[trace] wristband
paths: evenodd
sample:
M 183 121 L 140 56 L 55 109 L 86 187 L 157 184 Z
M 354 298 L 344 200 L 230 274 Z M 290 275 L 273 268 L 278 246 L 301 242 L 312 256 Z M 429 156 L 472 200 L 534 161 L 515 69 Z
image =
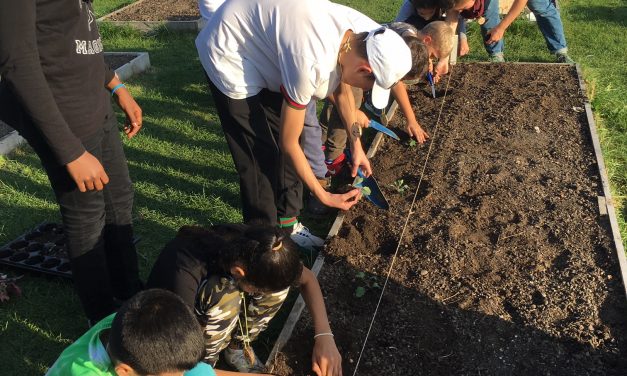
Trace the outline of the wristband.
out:
M 314 339 L 318 338 L 316 337 L 325 336 L 329 336 L 334 337 L 333 333 L 329 332 L 325 332 L 323 333 L 319 333 L 314 335 L 313 338 Z
M 121 83 L 117 85 L 111 90 L 111 96 L 113 96 L 115 92 L 119 89 L 123 87 L 125 88 L 126 87 L 124 83 Z

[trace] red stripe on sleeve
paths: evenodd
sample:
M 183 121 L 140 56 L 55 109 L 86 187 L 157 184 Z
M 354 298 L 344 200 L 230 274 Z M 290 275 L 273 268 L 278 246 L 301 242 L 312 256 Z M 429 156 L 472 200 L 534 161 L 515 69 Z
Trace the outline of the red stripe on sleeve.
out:
M 294 108 L 296 109 L 303 110 L 305 109 L 307 105 L 300 104 L 290 98 L 286 91 L 285 87 L 281 84 L 280 89 L 280 90 L 284 98 L 289 106 Z

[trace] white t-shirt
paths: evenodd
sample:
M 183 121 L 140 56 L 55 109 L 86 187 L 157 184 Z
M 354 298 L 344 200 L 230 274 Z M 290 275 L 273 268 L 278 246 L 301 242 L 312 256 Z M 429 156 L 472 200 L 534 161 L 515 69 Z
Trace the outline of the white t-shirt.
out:
M 200 14 L 205 21 L 209 21 L 217 10 L 226 0 L 198 0 L 198 5 Z
M 242 0 L 227 0 L 217 11 L 196 39 L 196 44 L 203 67 L 213 84 L 223 93 L 232 99 L 242 99 L 255 95 L 265 88 L 271 91 L 282 92 L 287 101 L 296 108 L 304 108 L 312 98 L 321 99 L 331 94 L 339 85 L 340 75 L 337 59 L 341 41 L 345 32 L 350 29 L 357 33 L 378 28 L 379 24 L 353 9 L 323 0 L 262 0 L 258 1 Z

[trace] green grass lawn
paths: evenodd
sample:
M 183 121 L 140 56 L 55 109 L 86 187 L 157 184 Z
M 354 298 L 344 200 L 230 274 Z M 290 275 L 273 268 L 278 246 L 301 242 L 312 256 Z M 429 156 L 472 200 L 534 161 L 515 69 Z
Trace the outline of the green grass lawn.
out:
M 114 11 L 132 3 L 137 0 L 96 0 L 93 4 L 94 9 L 97 18 L 102 17 Z
M 183 223 L 207 224 L 240 220 L 237 176 L 228 152 L 195 50 L 193 33 L 159 32 L 148 36 L 128 29 L 111 29 L 105 26 L 102 32 L 107 51 L 149 51 L 152 67 L 150 71 L 131 79 L 127 84 L 144 110 L 144 129 L 138 137 L 125 143 L 131 173 L 136 189 L 136 232 L 141 238 L 138 248 L 141 254 L 140 267 L 145 278 L 158 251 Z M 626 6 L 624 0 L 561 0 L 562 12 L 572 57 L 582 65 L 601 132 L 603 148 L 621 218 L 623 239 L 627 239 L 624 200 L 627 188 L 627 114 L 625 98 L 627 94 L 627 64 L 623 50 L 627 43 Z M 19 283 L 25 294 L 21 297 L 0 305 L 0 375 L 41 375 L 64 348 L 86 330 L 86 320 L 68 281 L 36 275 L 28 273 Z M 0 244 L 4 244 L 44 220 L 59 221 L 58 211 L 45 175 L 37 158 L 27 146 L 6 157 L 0 157 Z M 515 61 L 552 61 L 536 25 L 521 21 L 514 24 L 506 35 L 506 58 Z M 343 2 L 363 11 L 378 21 L 393 20 L 401 0 L 374 2 L 363 0 Z M 475 25 L 470 26 L 471 55 L 461 61 L 487 59 Z M 113 9 L 125 1 L 95 1 L 99 14 L 107 13 L 105 3 Z M 0 273 L 21 274 L 13 270 L 0 266 Z

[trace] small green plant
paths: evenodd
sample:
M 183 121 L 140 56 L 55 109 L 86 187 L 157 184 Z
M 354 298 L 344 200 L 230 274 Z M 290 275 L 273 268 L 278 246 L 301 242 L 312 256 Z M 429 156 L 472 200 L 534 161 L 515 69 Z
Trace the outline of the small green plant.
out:
M 355 298 L 360 298 L 364 296 L 368 289 L 378 289 L 382 287 L 377 283 L 378 277 L 374 275 L 370 275 L 366 276 L 365 272 L 358 272 L 355 276 L 355 278 L 359 284 L 356 288 L 354 294 Z
M 409 187 L 405 184 L 403 179 L 399 179 L 393 182 L 394 183 L 389 184 L 389 187 L 393 189 L 397 192 L 401 194 L 401 195 L 404 194 Z
M 357 177 L 353 186 L 360 189 L 363 196 L 368 196 L 372 193 L 370 188 L 365 186 L 361 186 L 362 182 L 363 184 L 364 179 L 360 177 Z
M 417 144 L 416 140 L 412 139 L 409 142 L 409 147 L 411 148 L 415 148 Z

